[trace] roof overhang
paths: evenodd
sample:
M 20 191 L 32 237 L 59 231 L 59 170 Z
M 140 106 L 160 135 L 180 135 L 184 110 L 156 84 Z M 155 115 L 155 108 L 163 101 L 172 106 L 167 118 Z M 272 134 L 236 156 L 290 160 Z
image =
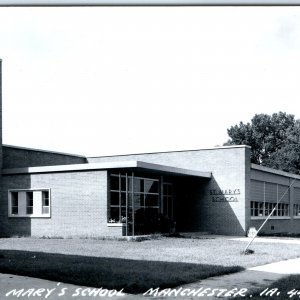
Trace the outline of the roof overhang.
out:
M 205 178 L 211 178 L 211 172 L 204 172 L 196 170 L 187 169 L 181 168 L 165 165 L 149 163 L 149 162 L 140 161 L 134 160 L 136 161 L 122 161 L 110 162 L 79 164 L 63 165 L 49 166 L 33 167 L 19 168 L 3 169 L 1 174 L 5 175 L 30 174 L 48 173 L 85 171 L 100 170 L 123 169 L 134 169 L 151 172 L 155 172 L 173 175 L 190 176 L 200 177 Z

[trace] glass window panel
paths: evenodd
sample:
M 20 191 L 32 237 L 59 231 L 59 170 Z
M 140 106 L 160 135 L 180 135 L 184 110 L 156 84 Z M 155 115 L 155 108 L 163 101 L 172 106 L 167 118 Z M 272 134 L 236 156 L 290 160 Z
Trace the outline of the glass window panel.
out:
M 134 197 L 134 206 L 137 207 L 144 206 L 144 194 L 136 194 L 135 192 Z
M 121 192 L 121 204 L 122 206 L 126 206 L 126 192 Z
M 110 180 L 111 190 L 115 190 L 118 191 L 119 189 L 119 176 L 111 175 Z
M 126 192 L 126 176 L 122 176 L 121 179 L 121 190 Z
M 264 204 L 265 203 L 259 203 L 259 216 L 263 216 Z
M 18 206 L 18 193 L 16 192 L 11 192 L 11 200 L 12 206 Z
M 11 208 L 11 213 L 14 214 L 18 214 L 18 207 L 14 206 Z
M 26 200 L 27 204 L 26 211 L 27 214 L 33 214 L 33 192 L 27 192 L 26 195 Z
M 278 209 L 279 208 L 275 209 L 272 215 L 273 216 L 278 216 Z M 275 206 L 276 208 L 276 204 L 274 203 L 272 203 L 272 210 L 273 210 Z
M 42 191 L 42 196 L 43 206 L 49 206 L 49 191 Z
M 145 194 L 145 206 L 158 206 L 159 204 L 158 205 L 159 201 L 158 203 L 159 198 L 158 195 L 147 194 L 146 196 Z
M 119 205 L 119 192 L 111 192 L 111 205 Z
M 121 207 L 121 220 L 122 222 L 126 222 L 126 207 Z
M 111 207 L 110 212 L 110 220 L 108 221 L 113 222 L 118 222 L 119 220 L 119 208 L 117 207 Z
M 147 193 L 158 193 L 158 181 L 151 180 L 149 179 L 145 179 L 144 186 L 144 192 Z
M 128 178 L 128 190 L 131 191 L 132 191 L 132 184 L 133 182 L 133 186 L 134 192 L 141 192 L 144 190 L 140 188 L 143 184 L 143 179 L 134 177 L 134 179 L 132 182 L 132 178 L 130 175 Z

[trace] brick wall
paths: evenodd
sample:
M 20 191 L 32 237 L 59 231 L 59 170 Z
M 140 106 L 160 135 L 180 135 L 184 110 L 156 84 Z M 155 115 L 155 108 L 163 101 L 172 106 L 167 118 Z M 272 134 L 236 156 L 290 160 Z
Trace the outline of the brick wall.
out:
M 3 169 L 10 168 L 20 168 L 24 167 L 45 166 L 58 165 L 75 164 L 86 163 L 86 158 L 80 156 L 56 153 L 44 151 L 26 149 L 10 146 L 3 145 Z
M 250 148 L 243 146 L 238 147 L 231 147 L 217 148 L 205 150 L 187 151 L 181 151 L 145 154 L 127 155 L 108 157 L 88 158 L 89 162 L 121 161 L 130 160 L 139 160 L 152 163 L 163 164 L 176 167 L 204 171 L 213 172 L 213 178 L 207 182 L 199 181 L 199 184 L 195 186 L 192 195 L 187 194 L 176 201 L 181 201 L 192 207 L 192 216 L 193 220 L 185 220 L 193 225 L 188 230 L 199 231 L 205 231 L 222 234 L 237 235 L 244 235 L 246 231 L 247 227 L 246 209 L 249 205 L 249 201 L 250 161 Z M 236 196 L 238 202 L 213 202 L 213 196 L 209 194 L 214 190 L 239 190 L 240 194 Z
M 100 236 L 121 235 L 122 228 L 108 227 L 107 224 L 107 171 L 88 171 L 84 172 L 74 172 L 24 175 L 3 176 L 3 191 L 1 195 L 0 214 L 0 231 L 2 236 L 31 236 L 48 237 L 95 236 Z M 12 189 L 27 189 L 30 188 L 35 189 L 44 188 L 51 188 L 51 218 L 8 218 L 7 210 L 8 200 L 8 195 L 7 190 Z

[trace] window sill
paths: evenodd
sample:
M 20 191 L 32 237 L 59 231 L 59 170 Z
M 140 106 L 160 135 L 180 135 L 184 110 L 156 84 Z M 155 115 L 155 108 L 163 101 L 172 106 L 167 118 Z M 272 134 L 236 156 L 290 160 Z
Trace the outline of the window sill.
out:
M 287 220 L 292 218 L 289 216 L 273 216 L 275 217 L 270 217 L 271 220 Z M 268 217 L 264 216 L 259 216 L 253 217 L 252 215 L 251 220 L 264 220 Z
M 107 223 L 107 226 L 110 227 L 121 227 L 126 226 L 126 223 Z
M 51 215 L 49 214 L 45 215 L 47 214 L 43 215 L 8 215 L 8 218 L 51 218 Z
M 293 219 L 300 219 L 300 216 L 293 216 Z

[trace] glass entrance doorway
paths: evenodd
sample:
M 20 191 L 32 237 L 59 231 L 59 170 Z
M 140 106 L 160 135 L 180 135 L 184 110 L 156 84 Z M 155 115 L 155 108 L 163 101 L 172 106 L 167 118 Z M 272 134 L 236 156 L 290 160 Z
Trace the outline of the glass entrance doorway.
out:
M 174 210 L 173 199 L 173 185 L 169 182 L 164 182 L 163 176 L 151 176 L 140 174 L 136 174 L 132 172 L 121 172 L 118 174 L 110 174 L 110 192 L 108 212 L 108 222 L 113 223 L 123 223 L 125 226 L 125 235 L 137 235 L 148 234 L 158 232 L 168 232 L 173 225 Z

